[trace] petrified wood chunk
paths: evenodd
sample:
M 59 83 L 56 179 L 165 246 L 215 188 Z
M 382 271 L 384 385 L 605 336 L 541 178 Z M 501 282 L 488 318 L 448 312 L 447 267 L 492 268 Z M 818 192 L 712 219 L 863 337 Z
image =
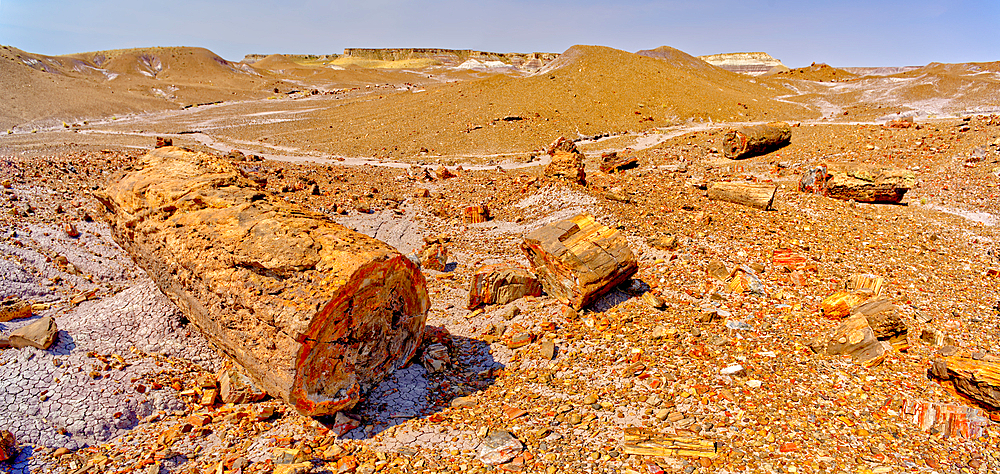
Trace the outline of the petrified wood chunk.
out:
M 566 179 L 575 183 L 581 184 L 586 184 L 586 176 L 584 162 L 584 155 L 578 151 L 574 143 L 564 137 L 560 137 L 548 147 L 547 152 L 551 157 L 551 161 L 544 171 L 544 176 Z
M 628 454 L 677 457 L 704 457 L 713 459 L 718 456 L 716 443 L 711 440 L 685 437 L 673 437 L 664 435 L 647 428 L 635 427 L 625 428 L 624 437 L 624 445 L 623 452 Z
M 708 188 L 708 198 L 712 200 L 721 200 L 735 203 L 759 209 L 766 210 L 771 209 L 776 194 L 777 186 L 762 184 L 751 184 L 727 182 L 716 182 L 710 184 Z
M 839 290 L 825 298 L 821 303 L 821 314 L 827 318 L 839 320 L 847 316 L 851 313 L 851 309 L 861 304 L 868 299 L 868 295 L 859 292 L 844 290 Z
M 877 339 L 865 316 L 860 313 L 855 313 L 846 319 L 835 330 L 829 339 L 826 349 L 827 355 L 850 355 L 858 363 L 866 367 L 872 367 L 881 363 L 892 349 L 890 345 Z
M 476 223 L 481 223 L 489 220 L 489 212 L 488 208 L 484 203 L 483 205 L 467 206 L 464 210 L 463 220 L 465 224 Z
M 29 317 L 32 315 L 32 309 L 30 303 L 19 298 L 13 297 L 11 298 L 0 301 L 0 322 L 2 322 Z
M 591 215 L 582 215 L 553 223 L 535 230 L 524 236 L 521 246 L 547 293 L 575 309 L 581 309 L 598 297 L 634 274 L 637 270 L 636 258 L 628 246 L 625 237 L 615 229 L 600 225 Z
M 743 127 L 727 132 L 723 140 L 723 150 L 726 157 L 732 159 L 741 159 L 764 154 L 776 150 L 789 144 L 792 134 L 790 125 L 784 122 L 772 122 L 772 123 Z
M 31 323 L 12 332 L 9 337 L 9 344 L 15 348 L 21 348 L 29 346 L 44 350 L 48 349 L 55 341 L 58 330 L 57 325 L 51 316 L 45 316 Z
M 537 278 L 525 269 L 506 265 L 486 265 L 477 269 L 473 275 L 468 297 L 468 308 L 473 309 L 483 304 L 506 304 L 528 295 L 537 296 L 541 294 L 542 287 Z
M 307 415 L 326 415 L 355 406 L 363 392 L 410 359 L 420 344 L 429 304 L 424 277 L 414 263 L 388 245 L 331 222 L 326 216 L 292 206 L 266 193 L 233 163 L 208 155 L 165 146 L 142 157 L 138 170 L 114 182 L 99 196 L 117 240 L 218 349 L 241 365 L 260 386 Z
M 0 430 L 0 462 L 4 462 L 9 461 L 17 457 L 18 452 L 17 445 L 14 435 L 10 431 L 4 430 Z
M 615 152 L 608 152 L 601 155 L 601 163 L 599 167 L 600 171 L 607 173 L 611 173 L 618 172 L 638 167 L 639 164 L 636 156 L 630 154 L 628 155 L 620 156 Z
M 881 341 L 886 341 L 899 351 L 908 347 L 908 329 L 899 314 L 899 308 L 886 299 L 879 299 L 866 302 L 856 307 L 851 310 L 852 314 L 861 314 L 866 318 L 876 338 Z
M 953 383 L 956 390 L 978 402 L 992 410 L 1000 410 L 1000 364 L 961 357 L 945 357 L 943 361 L 945 370 L 938 370 L 936 376 L 941 379 L 946 374 Z
M 820 165 L 804 173 L 800 181 L 800 191 L 820 194 L 837 199 L 871 203 L 899 203 L 905 194 L 915 183 L 915 174 L 904 169 L 874 167 L 852 164 L 841 164 L 839 165 Z

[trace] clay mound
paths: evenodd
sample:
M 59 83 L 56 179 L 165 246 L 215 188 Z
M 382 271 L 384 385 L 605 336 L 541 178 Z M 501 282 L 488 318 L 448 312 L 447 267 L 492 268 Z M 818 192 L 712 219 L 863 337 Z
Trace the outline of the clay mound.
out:
M 0 50 L 0 90 L 4 91 L 2 105 L 0 109 L 0 134 L 9 129 L 26 132 L 39 127 L 61 126 L 62 122 L 72 123 L 79 120 L 112 115 L 163 109 L 165 105 L 162 101 L 126 90 L 114 90 L 106 85 L 107 76 L 98 68 L 92 64 L 72 58 L 43 56 L 25 52 L 13 47 L 3 46 Z
M 818 64 L 814 63 L 808 67 L 792 69 L 785 72 L 776 72 L 773 77 L 784 78 L 788 78 L 820 82 L 844 81 L 857 78 L 858 76 L 845 70 L 837 68 L 822 63 Z
M 898 87 L 894 91 L 899 102 L 912 102 L 931 101 L 941 104 L 935 109 L 930 109 L 922 112 L 933 114 L 979 112 L 994 112 L 1000 105 L 1000 62 L 987 62 L 983 63 L 960 63 L 954 64 L 932 63 L 920 68 L 888 76 Z
M 677 67 L 684 67 L 705 70 L 711 70 L 717 67 L 701 59 L 674 48 L 667 46 L 661 46 L 651 50 L 642 50 L 635 53 L 638 55 L 663 60 Z
M 547 144 L 560 135 L 575 137 L 647 130 L 691 120 L 716 121 L 757 121 L 818 116 L 806 108 L 771 99 L 783 91 L 753 82 L 751 78 L 708 66 L 690 66 L 699 62 L 688 58 L 686 66 L 605 47 L 575 45 L 539 72 L 527 77 L 494 76 L 479 80 L 441 86 L 419 94 L 402 93 L 366 98 L 323 111 L 312 127 L 279 124 L 267 129 L 248 128 L 244 133 L 272 138 L 279 144 L 309 143 L 311 148 L 346 156 L 414 157 L 422 148 L 443 154 L 524 153 Z
M 263 70 L 277 71 L 284 70 L 301 69 L 305 67 L 289 59 L 285 56 L 281 54 L 273 54 L 251 64 L 253 68 Z
M 216 86 L 233 86 L 242 88 L 249 85 L 250 80 L 259 76 L 251 70 L 242 69 L 205 48 L 185 47 L 155 47 L 92 53 L 83 53 L 82 56 L 92 56 L 95 60 L 106 58 L 104 68 L 128 78 L 144 78 L 186 83 L 212 84 Z

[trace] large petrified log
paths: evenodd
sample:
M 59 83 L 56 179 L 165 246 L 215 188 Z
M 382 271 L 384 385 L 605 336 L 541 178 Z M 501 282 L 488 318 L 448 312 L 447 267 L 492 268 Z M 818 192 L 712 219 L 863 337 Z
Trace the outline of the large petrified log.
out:
M 870 203 L 899 203 L 905 194 L 915 183 L 915 175 L 910 170 L 868 166 L 853 164 L 843 164 L 831 165 L 821 164 L 805 172 L 800 180 L 799 191 L 819 194 L 836 199 Z
M 111 184 L 99 197 L 106 208 L 117 241 L 134 257 L 216 348 L 240 364 L 253 379 L 274 396 L 279 396 L 305 415 L 326 415 L 354 406 L 361 393 L 410 359 L 420 344 L 429 304 L 424 277 L 414 263 L 386 244 L 333 223 L 325 216 L 297 208 L 272 197 L 231 162 L 174 147 L 163 147 L 146 154 L 136 171 Z
M 771 208 L 777 191 L 777 187 L 772 185 L 726 182 L 716 182 L 710 184 L 708 188 L 708 198 L 712 200 L 720 200 L 739 204 L 759 209 L 766 210 Z
M 524 236 L 521 246 L 532 266 L 534 273 L 538 275 L 547 294 L 576 309 L 580 309 L 628 278 L 637 271 L 636 258 L 628 246 L 625 237 L 615 229 L 601 225 L 591 216 L 582 214 L 569 219 L 550 224 L 535 230 Z
M 784 122 L 772 122 L 772 123 L 743 127 L 729 131 L 725 135 L 723 141 L 723 150 L 726 157 L 732 159 L 740 159 L 747 158 L 768 153 L 788 145 L 792 134 L 790 125 Z

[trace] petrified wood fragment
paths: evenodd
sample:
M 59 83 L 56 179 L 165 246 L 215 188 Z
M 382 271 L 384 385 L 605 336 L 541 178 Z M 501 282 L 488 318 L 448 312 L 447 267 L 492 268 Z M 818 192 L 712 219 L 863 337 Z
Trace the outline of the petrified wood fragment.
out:
M 772 122 L 772 123 L 743 127 L 729 131 L 725 135 L 723 141 L 723 150 L 726 157 L 732 159 L 741 159 L 768 153 L 788 145 L 792 134 L 789 124 L 782 122 Z
M 854 164 L 839 164 L 837 165 L 820 165 L 805 172 L 800 180 L 800 191 L 820 194 L 836 199 L 870 203 L 899 203 L 905 194 L 915 183 L 915 174 L 904 169 L 865 166 Z
M 944 379 L 945 374 L 953 383 L 956 390 L 960 393 L 970 398 L 992 410 L 1000 410 L 1000 364 L 962 357 L 945 357 L 943 361 L 944 367 L 937 371 L 936 377 Z
M 633 275 L 637 270 L 636 258 L 628 246 L 625 237 L 615 229 L 601 225 L 592 216 L 581 214 L 573 218 L 553 223 L 535 230 L 524 236 L 521 246 L 532 266 L 534 273 L 538 275 L 545 292 L 575 309 L 581 309 L 598 297 Z
M 563 137 L 560 137 L 548 147 L 547 152 L 551 157 L 551 162 L 546 167 L 544 171 L 545 176 L 565 179 L 581 185 L 586 184 L 586 176 L 584 162 L 584 155 L 580 153 L 573 142 Z
M 623 452 L 630 454 L 656 456 L 683 457 L 702 457 L 713 459 L 718 456 L 717 444 L 711 440 L 685 437 L 673 437 L 664 435 L 647 428 L 635 427 L 625 428 L 624 437 L 624 445 Z
M 410 359 L 420 344 L 429 304 L 424 278 L 415 264 L 388 245 L 335 224 L 325 216 L 294 207 L 268 194 L 232 163 L 209 155 L 166 146 L 143 156 L 137 170 L 115 182 L 98 196 L 106 208 L 116 239 L 150 275 L 217 349 L 240 364 L 260 386 L 307 415 L 326 415 L 354 406 L 363 392 Z
M 835 330 L 830 337 L 826 349 L 827 355 L 850 355 L 854 361 L 866 367 L 876 366 L 882 362 L 892 348 L 889 344 L 878 340 L 864 315 L 859 313 L 855 313 L 844 321 Z
M 477 269 L 473 275 L 469 291 L 467 308 L 473 309 L 483 304 L 506 304 L 528 295 L 537 296 L 541 294 L 542 287 L 537 278 L 525 269 L 507 265 L 486 265 Z
M 739 204 L 763 210 L 767 210 L 771 208 L 776 194 L 777 186 L 762 184 L 751 184 L 727 182 L 717 182 L 709 184 L 708 191 L 708 198 L 712 200 L 720 200 Z

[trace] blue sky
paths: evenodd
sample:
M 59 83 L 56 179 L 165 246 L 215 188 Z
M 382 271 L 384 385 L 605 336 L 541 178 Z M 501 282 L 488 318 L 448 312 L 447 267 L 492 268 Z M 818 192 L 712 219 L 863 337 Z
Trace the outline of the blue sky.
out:
M 0 0 L 0 43 L 35 53 L 54 55 L 97 50 L 153 46 L 201 46 L 234 61 L 249 53 L 339 54 L 346 47 L 433 47 L 508 52 L 561 52 L 575 44 L 596 44 L 631 51 L 668 45 L 695 55 L 743 51 L 765 51 L 794 68 L 821 61 L 836 66 L 888 66 L 921 65 L 931 62 L 1000 61 L 1000 0 L 910 1 L 717 0 L 659 1 L 625 0 L 614 2 L 548 0 L 534 1 L 447 0 L 443 1 L 371 0 L 347 2 L 252 0 L 235 1 L 183 0 L 149 2 L 138 0 Z

